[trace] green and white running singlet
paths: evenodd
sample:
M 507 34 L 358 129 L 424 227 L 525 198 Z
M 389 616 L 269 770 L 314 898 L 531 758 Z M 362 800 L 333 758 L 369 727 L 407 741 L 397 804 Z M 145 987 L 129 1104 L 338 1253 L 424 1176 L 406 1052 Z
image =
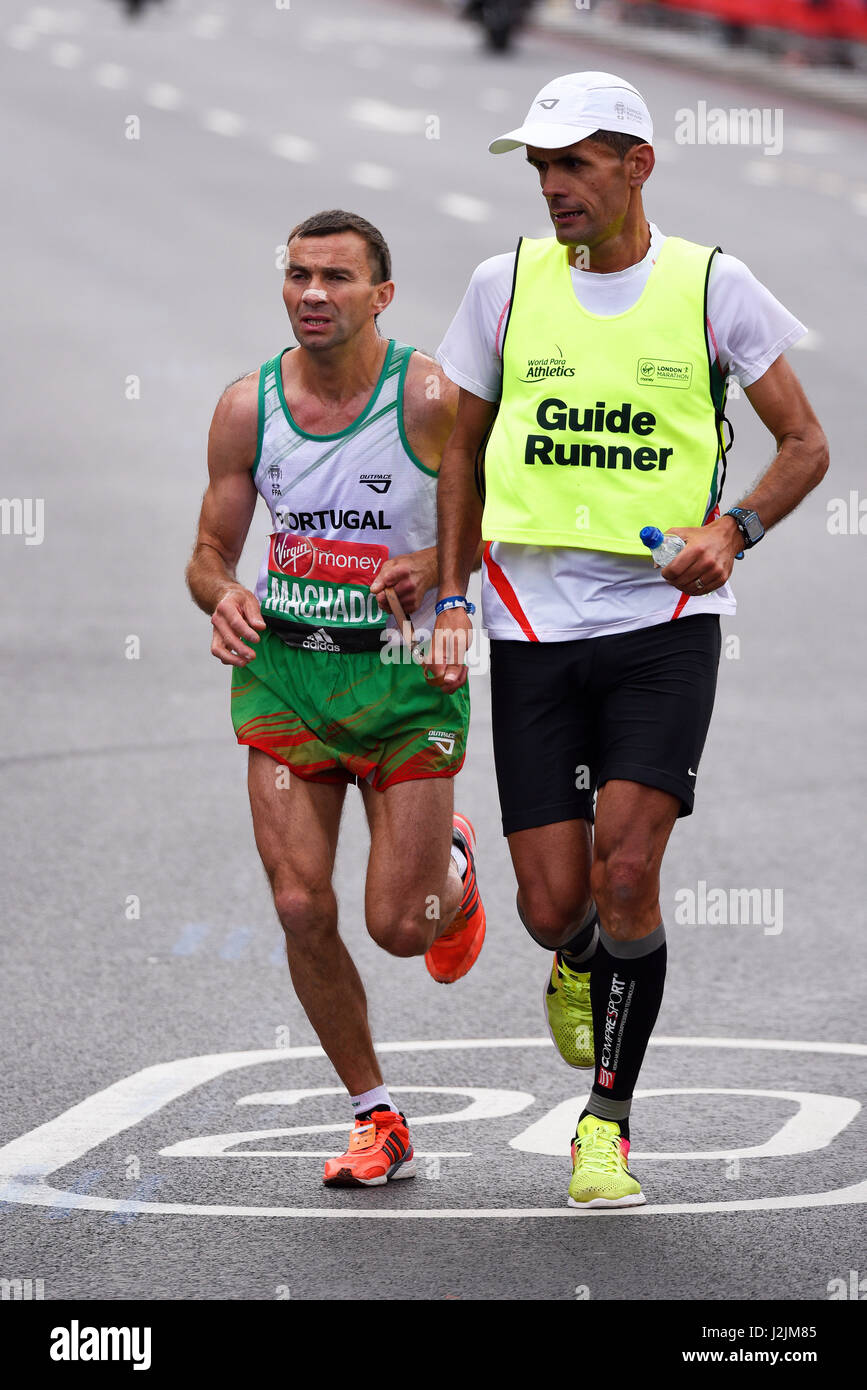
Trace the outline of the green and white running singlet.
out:
M 403 780 L 456 774 L 463 762 L 469 713 L 467 687 L 449 695 L 426 683 L 422 670 L 398 644 L 394 619 L 382 611 L 368 587 L 387 559 L 436 544 L 436 475 L 415 456 L 407 440 L 403 419 L 403 390 L 412 347 L 389 340 L 381 374 L 365 409 L 348 428 L 330 435 L 312 435 L 295 423 L 284 396 L 280 354 L 260 368 L 258 446 L 253 478 L 271 513 L 273 525 L 255 590 L 267 627 L 248 666 L 232 670 L 232 716 L 239 742 L 257 746 L 304 777 L 331 782 L 365 778 L 379 789 Z M 431 589 L 412 620 L 422 639 L 434 628 L 435 591 Z

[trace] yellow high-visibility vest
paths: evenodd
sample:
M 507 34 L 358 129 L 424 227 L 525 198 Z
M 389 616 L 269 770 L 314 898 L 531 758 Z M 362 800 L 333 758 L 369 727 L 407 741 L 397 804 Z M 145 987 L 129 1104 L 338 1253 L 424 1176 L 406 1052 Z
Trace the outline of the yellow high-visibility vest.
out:
M 483 539 L 592 549 L 625 554 L 646 554 L 638 533 L 648 523 L 663 529 L 701 525 L 721 486 L 726 458 L 721 436 L 726 379 L 710 359 L 705 328 L 707 285 L 714 250 L 672 236 L 665 240 L 641 296 L 630 310 L 608 317 L 588 313 L 575 297 L 566 247 L 553 238 L 520 240 L 517 255 L 512 300 L 503 348 L 502 398 L 484 453 L 485 499 L 482 528 Z

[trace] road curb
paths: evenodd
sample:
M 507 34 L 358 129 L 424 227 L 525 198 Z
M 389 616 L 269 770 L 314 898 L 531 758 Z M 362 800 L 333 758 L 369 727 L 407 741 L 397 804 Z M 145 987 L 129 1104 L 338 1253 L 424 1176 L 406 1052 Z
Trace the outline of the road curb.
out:
M 836 67 L 790 67 L 766 54 L 743 49 L 729 50 L 708 37 L 667 28 L 659 29 L 642 26 L 631 20 L 627 23 L 589 9 L 577 8 L 572 0 L 549 0 L 534 10 L 529 31 L 554 33 L 596 46 L 615 49 L 740 82 L 758 83 L 767 88 L 867 119 L 867 77 Z

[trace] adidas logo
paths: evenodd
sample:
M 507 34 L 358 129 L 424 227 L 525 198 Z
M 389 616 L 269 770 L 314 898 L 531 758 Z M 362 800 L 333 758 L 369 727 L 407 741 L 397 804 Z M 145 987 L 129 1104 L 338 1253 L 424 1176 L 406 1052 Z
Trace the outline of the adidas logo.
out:
M 308 649 L 339 653 L 341 650 L 340 646 L 332 641 L 324 628 L 320 628 L 305 639 L 302 644 L 303 648 Z

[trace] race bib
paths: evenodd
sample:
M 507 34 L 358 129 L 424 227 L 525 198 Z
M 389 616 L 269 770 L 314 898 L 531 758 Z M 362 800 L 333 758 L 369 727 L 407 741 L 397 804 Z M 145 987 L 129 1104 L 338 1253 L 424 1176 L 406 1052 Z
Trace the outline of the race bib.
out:
M 282 632 L 324 629 L 332 638 L 335 650 L 341 650 L 341 635 L 368 633 L 374 638 L 385 627 L 387 616 L 368 587 L 389 557 L 387 545 L 314 538 L 279 531 L 270 536 L 267 589 L 261 604 L 262 615 Z

